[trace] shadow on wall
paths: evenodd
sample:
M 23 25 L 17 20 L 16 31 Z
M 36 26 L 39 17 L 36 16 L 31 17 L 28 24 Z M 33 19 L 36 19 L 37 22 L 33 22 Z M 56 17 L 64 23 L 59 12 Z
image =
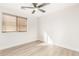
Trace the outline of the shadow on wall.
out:
M 49 36 L 47 32 L 44 32 L 44 40 L 45 44 L 48 44 L 53 45 L 54 44 L 53 39 Z

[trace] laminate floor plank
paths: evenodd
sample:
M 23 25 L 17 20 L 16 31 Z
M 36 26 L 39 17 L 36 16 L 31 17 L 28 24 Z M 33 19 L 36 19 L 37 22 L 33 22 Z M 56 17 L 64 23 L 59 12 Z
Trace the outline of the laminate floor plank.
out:
M 34 43 L 27 45 L 29 46 L 25 45 L 20 46 L 7 49 L 0 51 L 0 55 L 3 56 L 79 56 L 79 52 L 78 52 L 71 50 L 61 47 L 54 45 L 47 45 L 43 43 L 40 43 L 36 42 L 38 43 Z

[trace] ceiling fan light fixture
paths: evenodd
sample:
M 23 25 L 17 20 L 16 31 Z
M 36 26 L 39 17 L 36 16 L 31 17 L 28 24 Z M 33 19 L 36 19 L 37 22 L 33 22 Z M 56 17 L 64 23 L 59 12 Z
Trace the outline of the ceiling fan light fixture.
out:
M 32 14 L 33 14 L 38 10 L 44 13 L 47 12 L 43 9 L 40 9 L 43 7 L 49 4 L 45 3 L 43 3 L 40 5 L 37 3 L 32 3 L 33 7 L 27 7 L 23 6 L 20 8 L 24 9 L 29 8 L 29 9 L 33 9 Z
M 38 10 L 38 8 L 34 8 L 34 10 Z

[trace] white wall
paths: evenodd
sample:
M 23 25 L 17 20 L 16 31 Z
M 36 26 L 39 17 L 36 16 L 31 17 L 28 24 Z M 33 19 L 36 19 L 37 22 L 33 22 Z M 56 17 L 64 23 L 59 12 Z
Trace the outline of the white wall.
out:
M 70 49 L 74 50 L 79 51 L 79 5 L 77 4 L 72 6 L 67 7 L 69 6 L 59 9 L 61 10 L 56 10 L 56 12 L 53 12 L 53 9 L 52 12 L 47 15 L 46 15 L 41 18 L 40 19 L 40 32 L 41 30 L 40 35 L 40 39 L 43 39 L 44 41 L 44 33 L 47 33 L 48 37 L 49 35 L 52 40 L 53 43 L 54 41 L 54 44 L 64 47 Z
M 0 49 L 3 49 L 14 46 L 21 44 L 27 43 L 33 41 L 37 40 L 37 18 L 33 16 L 28 16 L 28 14 L 26 15 L 23 13 L 17 10 L 12 10 L 8 9 L 4 8 L 6 9 L 0 8 Z M 6 33 L 2 33 L 2 12 L 10 13 L 11 14 L 20 16 L 27 17 L 27 32 L 14 32 Z

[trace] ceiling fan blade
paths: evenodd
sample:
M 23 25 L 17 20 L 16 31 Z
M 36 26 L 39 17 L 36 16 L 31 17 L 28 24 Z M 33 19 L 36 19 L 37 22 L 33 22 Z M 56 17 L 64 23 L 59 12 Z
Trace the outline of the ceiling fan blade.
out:
M 32 13 L 33 15 L 35 12 L 35 10 L 33 10 Z
M 38 8 L 43 7 L 49 4 L 50 3 L 44 3 L 40 5 L 39 4 Z
M 44 13 L 47 12 L 45 10 L 41 9 L 38 10 Z
M 32 3 L 34 7 L 37 7 L 37 3 Z
M 33 9 L 35 7 L 29 7 L 23 6 L 20 8 L 25 9 L 26 8 Z

